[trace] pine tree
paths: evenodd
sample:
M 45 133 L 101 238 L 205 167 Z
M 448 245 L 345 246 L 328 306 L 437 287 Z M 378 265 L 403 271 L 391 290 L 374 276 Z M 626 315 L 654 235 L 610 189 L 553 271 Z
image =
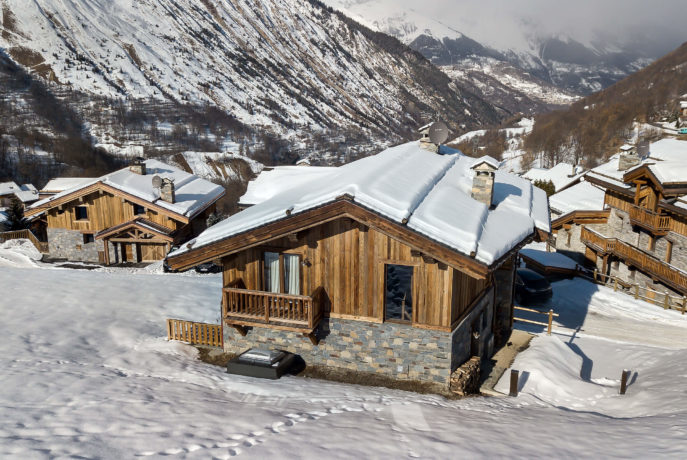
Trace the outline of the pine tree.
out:
M 8 231 L 22 230 L 28 228 L 28 223 L 24 216 L 24 211 L 22 203 L 15 197 L 11 202 L 9 207 L 6 212 L 7 220 L 4 224 Z
M 546 181 L 542 180 L 535 180 L 533 184 L 535 186 L 545 191 L 548 197 L 554 194 L 555 194 L 555 186 L 551 180 Z

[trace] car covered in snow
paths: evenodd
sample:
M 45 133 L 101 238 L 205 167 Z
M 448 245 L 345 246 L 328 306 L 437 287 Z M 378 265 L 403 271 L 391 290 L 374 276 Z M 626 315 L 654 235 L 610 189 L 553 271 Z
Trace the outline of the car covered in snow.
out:
M 530 304 L 540 304 L 545 302 L 552 297 L 552 288 L 550 283 L 545 277 L 530 269 L 525 268 L 521 268 L 516 271 L 515 292 L 515 298 L 516 302 Z

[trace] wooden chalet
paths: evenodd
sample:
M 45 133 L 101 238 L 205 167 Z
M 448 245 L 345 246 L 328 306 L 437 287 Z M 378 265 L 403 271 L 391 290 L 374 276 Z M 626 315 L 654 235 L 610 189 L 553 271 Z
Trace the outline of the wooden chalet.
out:
M 0 183 L 0 209 L 9 208 L 13 200 L 18 200 L 25 208 L 34 202 L 38 201 L 39 197 L 37 189 L 31 184 L 27 184 L 19 185 L 11 181 L 9 182 Z
M 636 158 L 623 161 L 622 153 L 607 163 L 591 171 L 585 179 L 588 183 L 605 190 L 601 209 L 576 209 L 560 216 L 551 223 L 556 239 L 556 250 L 575 252 L 582 256 L 603 274 L 617 276 L 627 282 L 681 295 L 687 295 L 687 142 L 673 139 L 665 139 L 651 145 L 648 157 L 642 159 Z M 553 207 L 556 200 L 555 194 L 551 199 Z
M 26 215 L 42 223 L 48 240 L 49 256 L 54 258 L 110 264 L 126 262 L 148 262 L 162 260 L 173 247 L 197 235 L 206 228 L 206 219 L 215 209 L 215 203 L 225 193 L 222 187 L 156 160 L 138 161 L 129 167 L 90 181 L 79 180 L 77 186 L 64 190 L 36 203 L 27 210 Z
M 442 146 L 438 154 L 423 149 L 414 141 L 338 168 L 292 187 L 282 182 L 281 191 L 209 229 L 167 257 L 170 267 L 183 270 L 208 260 L 221 260 L 223 267 L 222 313 L 225 350 L 236 353 L 252 347 L 287 349 L 300 354 L 310 364 L 338 367 L 365 373 L 377 373 L 400 379 L 422 380 L 447 387 L 452 371 L 472 356 L 490 356 L 495 345 L 507 340 L 512 324 L 512 294 L 517 250 L 540 231 L 549 231 L 547 195 L 523 179 L 498 171 L 496 160 L 478 161 Z M 478 192 L 484 203 L 472 197 L 476 173 L 473 166 L 480 170 L 480 184 L 487 189 Z

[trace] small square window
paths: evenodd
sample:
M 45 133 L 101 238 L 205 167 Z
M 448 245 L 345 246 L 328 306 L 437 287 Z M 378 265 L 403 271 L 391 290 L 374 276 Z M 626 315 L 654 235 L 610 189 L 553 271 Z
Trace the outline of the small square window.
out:
M 75 216 L 76 220 L 88 220 L 88 208 L 85 206 L 77 206 L 75 209 Z
M 145 207 L 138 204 L 133 204 L 133 214 L 137 216 L 140 215 L 145 215 L 146 213 L 146 209 Z
M 92 234 L 83 234 L 83 240 L 84 244 L 93 243 L 94 243 L 94 235 Z

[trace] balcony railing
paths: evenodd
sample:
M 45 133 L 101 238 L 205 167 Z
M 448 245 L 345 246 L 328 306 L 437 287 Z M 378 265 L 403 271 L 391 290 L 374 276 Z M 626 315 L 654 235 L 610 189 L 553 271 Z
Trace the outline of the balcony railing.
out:
M 648 274 L 659 281 L 664 283 L 682 293 L 687 295 L 687 273 L 677 269 L 669 264 L 662 261 L 622 241 L 615 238 L 607 238 L 597 233 L 586 228 L 582 228 L 581 235 L 581 239 L 584 244 L 600 253 L 607 254 L 611 254 L 621 259 L 628 265 L 630 265 Z
M 244 289 L 241 283 L 235 282 L 223 289 L 223 316 L 226 322 L 233 325 L 244 326 L 269 327 L 296 331 L 310 334 L 316 328 L 324 313 L 322 300 L 323 294 L 323 288 L 317 288 L 311 296 L 284 294 Z
M 657 235 L 665 234 L 670 230 L 670 217 L 660 214 L 639 206 L 632 206 L 630 209 L 630 221 L 632 225 L 636 225 L 646 229 Z

